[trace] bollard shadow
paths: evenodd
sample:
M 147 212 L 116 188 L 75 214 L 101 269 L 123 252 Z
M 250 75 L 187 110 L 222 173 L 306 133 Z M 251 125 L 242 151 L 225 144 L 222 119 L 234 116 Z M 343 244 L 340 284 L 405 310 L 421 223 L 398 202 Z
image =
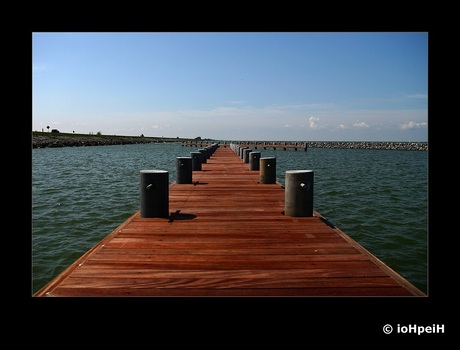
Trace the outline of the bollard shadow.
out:
M 193 214 L 184 213 L 180 213 L 175 216 L 174 220 L 191 220 L 197 217 L 197 215 Z
M 178 211 L 171 213 L 170 217 L 168 222 L 171 223 L 178 220 L 191 220 L 197 217 L 195 214 L 184 213 L 180 213 L 180 210 L 176 210 Z

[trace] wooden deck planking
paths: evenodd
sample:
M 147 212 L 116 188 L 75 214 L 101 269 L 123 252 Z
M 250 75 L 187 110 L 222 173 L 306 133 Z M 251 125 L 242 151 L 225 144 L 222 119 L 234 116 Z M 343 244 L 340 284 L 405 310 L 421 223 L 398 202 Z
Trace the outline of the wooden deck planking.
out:
M 284 191 L 280 184 L 259 184 L 259 171 L 252 171 L 231 149 L 219 148 L 202 167 L 202 171 L 193 171 L 193 184 L 171 184 L 169 188 L 169 209 L 172 218 L 141 218 L 139 210 L 92 249 L 35 294 L 35 296 L 411 296 L 424 294 L 337 228 L 328 226 L 316 210 L 313 217 L 284 217 Z

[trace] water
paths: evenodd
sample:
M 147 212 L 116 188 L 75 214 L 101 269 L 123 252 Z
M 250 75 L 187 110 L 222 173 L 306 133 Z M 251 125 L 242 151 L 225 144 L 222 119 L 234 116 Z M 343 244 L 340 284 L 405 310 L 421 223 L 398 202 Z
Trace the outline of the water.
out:
M 314 209 L 421 290 L 427 293 L 428 183 L 427 151 L 416 151 L 310 148 L 306 151 L 259 149 L 262 157 L 276 157 L 277 180 L 284 185 L 285 170 L 314 170 Z M 178 143 L 148 144 L 32 149 L 32 293 L 36 292 L 122 223 L 140 208 L 140 170 L 168 170 L 170 183 L 175 180 L 176 157 L 187 157 L 199 148 L 185 147 Z

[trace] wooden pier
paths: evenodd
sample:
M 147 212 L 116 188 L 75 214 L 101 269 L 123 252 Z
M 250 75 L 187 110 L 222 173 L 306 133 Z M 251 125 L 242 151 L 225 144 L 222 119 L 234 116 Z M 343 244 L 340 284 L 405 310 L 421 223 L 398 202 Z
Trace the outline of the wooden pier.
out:
M 69 267 L 33 295 L 37 297 L 84 296 L 110 297 L 135 296 L 313 296 L 427 296 L 315 211 L 313 217 L 292 217 L 284 215 L 285 189 L 279 184 L 259 184 L 259 171 L 249 170 L 248 165 L 229 148 L 218 148 L 202 167 L 202 171 L 193 171 L 193 184 L 178 184 L 174 182 L 169 185 L 169 211 L 171 215 L 167 218 L 142 218 L 139 210 Z

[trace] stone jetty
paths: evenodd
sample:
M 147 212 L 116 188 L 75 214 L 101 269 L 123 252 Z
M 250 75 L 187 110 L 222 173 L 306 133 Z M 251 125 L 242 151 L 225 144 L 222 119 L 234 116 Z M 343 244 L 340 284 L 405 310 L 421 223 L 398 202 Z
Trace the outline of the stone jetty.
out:
M 352 149 L 369 149 L 392 150 L 405 150 L 428 151 L 428 142 L 403 142 L 381 141 L 215 141 L 221 144 L 225 144 L 230 143 L 242 145 L 248 144 L 251 145 L 256 145 L 261 147 L 280 146 L 296 146 L 303 149 L 314 148 L 329 148 Z
M 352 142 L 330 141 L 315 141 L 313 142 L 307 142 L 307 146 L 313 148 L 337 148 L 360 149 L 371 149 L 394 150 L 405 150 L 428 151 L 428 142 L 370 142 L 362 141 Z

